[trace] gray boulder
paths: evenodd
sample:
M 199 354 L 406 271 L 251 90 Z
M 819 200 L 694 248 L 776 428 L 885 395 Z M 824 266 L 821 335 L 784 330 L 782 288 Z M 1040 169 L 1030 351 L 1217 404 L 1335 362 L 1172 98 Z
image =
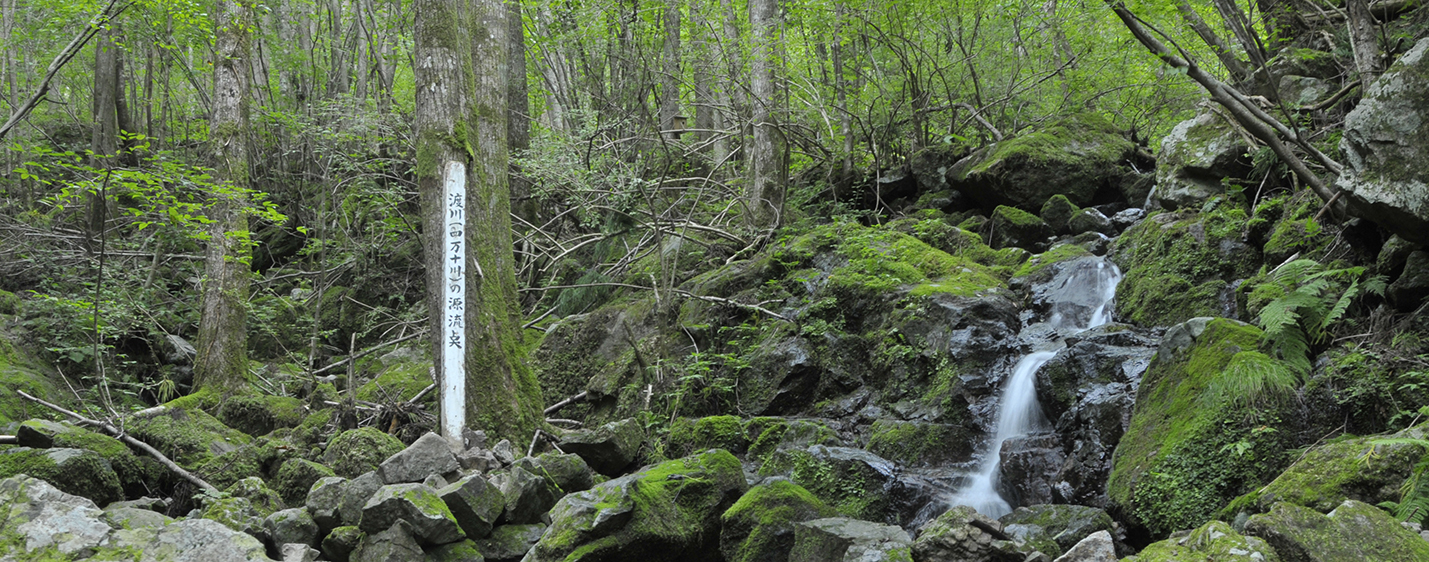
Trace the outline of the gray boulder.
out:
M 1111 536 L 1107 531 L 1103 530 L 1092 534 L 1079 542 L 1064 554 L 1053 562 L 1115 562 L 1117 558 L 1113 541 Z
M 516 461 L 513 465 L 536 475 L 543 476 L 558 496 L 588 489 L 593 485 L 593 473 L 586 461 L 577 455 L 549 452 L 533 457 L 524 457 Z
M 262 562 L 270 560 L 266 555 L 266 548 L 259 540 L 245 533 L 236 532 L 214 521 L 202 519 L 178 520 L 162 528 L 148 541 L 142 544 L 128 544 L 140 549 L 148 560 L 159 560 L 179 562 Z M 124 534 L 115 532 L 116 546 L 124 545 Z
M 388 531 L 399 519 L 409 525 L 410 532 L 417 541 L 426 545 L 440 545 L 464 539 L 465 534 L 436 491 L 423 484 L 408 483 L 383 486 L 368 501 L 363 508 L 360 528 L 369 535 Z
M 344 488 L 344 494 L 338 509 L 342 525 L 357 525 L 361 520 L 363 508 L 367 502 L 382 486 L 380 478 L 375 472 L 368 472 L 360 475 L 348 482 Z
M 247 499 L 253 508 L 260 516 L 265 517 L 277 511 L 287 508 L 284 502 L 277 492 L 268 487 L 262 478 L 254 476 L 241 479 L 228 487 L 225 492 L 234 497 Z
M 969 506 L 955 506 L 921 528 L 918 539 L 912 543 L 913 558 L 921 562 L 950 562 L 966 560 L 976 560 L 990 562 L 1025 562 L 1036 550 L 1015 541 L 1012 536 L 1004 531 L 1001 523 L 980 514 Z
M 124 506 L 117 506 L 112 504 L 104 509 L 104 520 L 112 527 L 118 529 L 156 529 L 174 521 L 174 519 L 160 513 L 151 510 Z
M 306 508 L 293 508 L 275 512 L 264 520 L 263 526 L 272 544 L 281 546 L 285 544 L 296 543 L 306 545 L 316 545 L 319 537 L 319 526 L 309 514 Z
M 1116 234 L 1114 223 L 1100 211 L 1094 208 L 1089 207 L 1078 210 L 1068 221 L 1068 230 L 1073 234 L 1081 234 L 1091 232 L 1106 234 Z
M 529 524 L 505 525 L 496 528 L 489 537 L 475 541 L 477 549 L 488 562 L 516 562 L 522 560 L 541 538 L 547 528 L 545 524 Z
M 28 553 L 52 552 L 67 557 L 95 548 L 105 541 L 111 530 L 110 526 L 102 520 L 104 514 L 90 499 L 65 493 L 45 481 L 23 475 L 0 480 L 0 514 L 7 515 L 0 523 L 0 537 L 13 536 L 15 540 L 0 540 L 0 558 Z
M 912 541 L 908 533 L 899 527 L 846 518 L 825 518 L 795 524 L 794 546 L 788 558 L 789 562 L 892 562 L 910 559 Z
M 348 480 L 343 477 L 325 477 L 314 483 L 306 499 L 306 508 L 311 517 L 321 530 L 325 532 L 344 524 L 341 512 L 341 507 L 346 496 Z M 345 523 L 355 523 L 358 521 L 349 521 Z
M 1212 521 L 1186 534 L 1177 533 L 1174 537 L 1146 546 L 1138 555 L 1127 558 L 1122 562 L 1147 562 L 1173 560 L 1184 562 L 1281 562 L 1281 557 L 1261 538 L 1243 536 L 1223 521 Z
M 369 534 L 363 537 L 349 556 L 350 562 L 424 562 L 425 554 L 421 546 L 413 535 L 411 526 L 405 521 L 396 520 L 387 528 L 374 534 Z
M 475 539 L 486 537 L 497 523 L 505 509 L 506 499 L 501 490 L 477 474 L 463 478 L 437 492 L 468 537 Z
M 505 509 L 500 519 L 502 524 L 526 524 L 539 522 L 542 516 L 554 506 L 558 498 L 545 479 L 518 466 L 514 466 L 507 472 L 496 474 L 490 480 L 491 484 L 499 490 L 505 500 Z
M 321 551 L 329 559 L 338 562 L 348 562 L 352 552 L 356 549 L 364 535 L 358 526 L 342 526 L 332 530 L 321 542 Z
M 1421 39 L 1383 74 L 1366 88 L 1364 98 L 1346 117 L 1343 136 L 1340 145 L 1345 157 L 1345 169 L 1334 185 L 1344 192 L 1356 213 L 1407 239 L 1421 244 L 1429 241 L 1429 171 L 1422 163 L 1429 161 L 1429 92 L 1429 39 Z
M 442 475 L 458 470 L 460 466 L 450 444 L 442 437 L 429 431 L 405 449 L 382 462 L 377 471 L 385 484 L 395 484 L 415 482 L 421 482 L 432 475 Z
M 320 551 L 307 544 L 291 543 L 281 545 L 278 549 L 282 562 L 315 562 L 321 555 Z
M 639 422 L 632 418 L 608 423 L 593 429 L 571 431 L 563 435 L 557 447 L 563 451 L 580 456 L 593 470 L 608 476 L 616 476 L 632 463 L 644 439 L 644 432 Z
M 1206 112 L 1179 124 L 1163 139 L 1156 167 L 1157 184 L 1152 197 L 1153 205 L 1172 210 L 1187 207 L 1197 207 L 1207 199 L 1223 193 L 1222 179 L 1244 174 L 1250 170 L 1250 161 L 1246 154 L 1248 147 L 1243 137 L 1218 113 Z

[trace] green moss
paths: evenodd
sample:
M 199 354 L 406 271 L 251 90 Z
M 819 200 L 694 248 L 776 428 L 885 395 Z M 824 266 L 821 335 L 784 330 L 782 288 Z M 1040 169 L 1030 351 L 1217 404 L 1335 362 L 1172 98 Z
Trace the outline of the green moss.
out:
M 1081 165 L 1083 160 L 1119 161 L 1129 143 L 1120 137 L 1120 133 L 1110 121 L 1098 113 L 1086 112 L 1068 117 L 1038 131 L 1028 134 L 1021 134 L 996 144 L 992 153 L 971 171 L 975 173 L 985 173 L 993 166 L 1003 161 L 1011 160 L 1049 165 L 1064 164 L 1070 166 Z M 1076 153 L 1068 150 L 1068 146 L 1073 146 L 1076 139 L 1086 140 L 1089 135 L 1107 137 L 1110 142 L 1096 143 L 1082 143 L 1081 146 L 1094 146 L 1100 148 L 1100 152 L 1093 154 Z
M 793 546 L 794 523 L 838 515 L 837 511 L 826 505 L 805 488 L 788 481 L 776 480 L 752 488 L 721 516 L 721 551 L 728 562 L 749 562 L 766 559 L 771 553 L 788 552 Z
M 18 392 L 23 391 L 31 395 L 67 406 L 70 401 L 65 395 L 59 392 L 61 386 L 56 384 L 55 379 L 50 369 L 42 367 L 39 362 L 16 349 L 6 332 L 0 326 L 0 425 L 21 421 L 31 418 L 54 415 L 51 411 L 35 404 L 21 397 Z
M 1112 256 L 1125 273 L 1116 294 L 1117 315 L 1139 325 L 1168 326 L 1196 317 L 1223 314 L 1221 296 L 1228 280 L 1243 279 L 1255 273 L 1261 266 L 1261 252 L 1243 242 L 1247 219 L 1243 210 L 1224 205 L 1211 212 L 1199 215 L 1161 214 L 1143 221 L 1120 236 L 1114 244 Z
M 1392 436 L 1349 437 L 1313 448 L 1302 455 L 1270 483 L 1237 499 L 1219 514 L 1228 519 L 1243 511 L 1252 513 L 1265 512 L 1276 502 L 1285 502 L 1327 512 L 1348 499 L 1374 503 L 1398 500 L 1401 486 L 1410 476 L 1413 468 L 1425 456 L 1418 446 L 1405 443 L 1374 445 L 1372 441 L 1388 437 L 1411 438 L 1425 435 L 1426 426 L 1420 426 Z
M 323 456 L 323 460 L 337 475 L 349 478 L 354 478 L 366 472 L 376 470 L 380 463 L 406 448 L 401 441 L 371 426 L 346 431 L 331 440 Z
M 971 452 L 960 444 L 972 441 L 971 437 L 963 428 L 950 425 L 923 423 L 881 419 L 874 422 L 866 449 L 879 456 L 897 462 L 903 466 L 914 466 L 938 464 L 958 459 Z
M 1222 521 L 1211 521 L 1182 537 L 1172 538 L 1149 545 L 1135 556 L 1123 559 L 1123 562 L 1278 562 L 1282 559 L 1262 538 L 1242 536 Z
M 229 396 L 222 401 L 215 416 L 226 425 L 255 437 L 265 435 L 279 428 L 290 428 L 301 424 L 306 415 L 306 408 L 300 400 L 290 397 L 259 394 Z
M 1237 352 L 1256 349 L 1262 332 L 1256 327 L 1216 318 L 1187 350 L 1156 359 L 1144 375 L 1128 430 L 1116 449 L 1107 495 L 1127 512 L 1133 522 L 1146 526 L 1157 536 L 1202 525 L 1233 498 L 1269 480 L 1286 463 L 1286 441 L 1289 437 L 1276 428 L 1283 410 L 1275 408 L 1208 407 L 1207 392 Z
M 1022 227 L 1044 225 L 1045 223 L 1041 218 L 1029 212 L 1013 207 L 1000 205 L 993 210 L 994 215 L 1000 217 L 1009 224 Z
M 97 452 L 79 449 L 35 449 L 16 447 L 0 450 L 0 478 L 6 478 L 20 474 L 25 474 L 46 481 L 62 491 L 91 499 L 99 506 L 125 498 L 118 477 L 109 463 Z
M 257 477 L 247 477 L 228 486 L 224 491 L 232 497 L 247 499 L 254 511 L 260 517 L 266 517 L 276 512 L 286 509 L 286 505 L 278 493 L 268 487 L 262 479 Z
M 294 458 L 284 462 L 271 482 L 273 488 L 283 499 L 289 505 L 303 505 L 313 483 L 323 478 L 337 475 L 332 470 L 325 466 L 303 459 Z
M 872 467 L 858 461 L 836 461 L 825 455 L 817 456 L 810 450 L 781 450 L 772 455 L 759 467 L 759 474 L 766 476 L 787 474 L 793 482 L 805 488 L 815 496 L 847 517 L 868 520 L 880 520 L 889 505 L 889 498 L 882 491 L 881 478 Z
M 726 415 L 702 418 L 697 420 L 679 419 L 671 427 L 666 452 L 674 456 L 684 456 L 700 451 L 712 448 L 724 449 L 736 454 L 742 454 L 749 448 L 749 441 L 745 434 L 744 425 L 738 417 Z
M 410 400 L 433 382 L 431 375 L 431 361 L 424 361 L 399 362 L 384 369 L 378 376 L 357 388 L 357 399 L 371 402 L 386 403 Z M 423 397 L 429 408 L 435 407 L 435 392 Z
M 1040 274 L 1050 266 L 1058 263 L 1078 258 L 1092 256 L 1091 252 L 1079 245 L 1073 244 L 1060 244 L 1041 254 L 1037 254 L 1023 264 L 1012 276 L 1017 277 L 1027 277 Z
M 164 411 L 150 417 L 133 419 L 128 422 L 126 429 L 137 438 L 151 445 L 182 466 L 192 469 L 208 461 L 216 455 L 230 451 L 250 442 L 250 437 L 226 426 L 212 416 L 197 408 L 187 409 L 177 407 L 171 402 Z
M 52 447 L 82 449 L 96 452 L 109 463 L 124 490 L 141 493 L 152 483 L 167 475 L 164 468 L 151 458 L 137 456 L 127 445 L 115 438 L 77 427 L 70 426 L 69 430 L 55 435 Z
M 812 264 L 812 258 L 822 253 L 831 252 L 847 260 L 847 264 L 834 269 L 828 281 L 836 291 L 864 295 L 883 293 L 911 285 L 917 294 L 949 293 L 970 297 L 978 292 L 1003 286 L 1002 282 L 987 267 L 965 256 L 948 254 L 906 234 L 884 229 L 864 227 L 851 223 L 838 223 L 820 227 L 787 243 L 773 252 L 772 258 L 791 271 Z M 968 239 L 969 248 L 978 248 Z
M 329 432 L 333 417 L 333 409 L 327 409 L 314 412 L 306 416 L 301 423 L 296 427 L 291 435 L 292 440 L 300 445 L 313 446 L 321 443 Z
M 23 303 L 20 297 L 8 291 L 0 290 L 0 315 L 16 315 L 21 313 Z
M 1299 195 L 1289 202 L 1290 207 L 1283 217 L 1275 222 L 1263 247 L 1263 252 L 1268 263 L 1280 263 L 1297 253 L 1303 258 L 1316 259 L 1320 258 L 1323 250 L 1334 238 L 1333 233 L 1323 229 L 1314 219 L 1321 206 L 1321 201 L 1307 192 Z

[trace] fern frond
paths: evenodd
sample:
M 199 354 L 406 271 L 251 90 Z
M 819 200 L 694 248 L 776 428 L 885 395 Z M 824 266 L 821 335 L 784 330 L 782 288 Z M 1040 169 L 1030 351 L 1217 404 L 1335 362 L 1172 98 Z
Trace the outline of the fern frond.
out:
M 1247 406 L 1267 400 L 1286 397 L 1292 394 L 1300 383 L 1300 377 L 1284 363 L 1258 351 L 1243 351 L 1235 354 L 1221 375 L 1208 384 L 1206 396 L 1215 404 L 1227 404 Z
M 1320 271 L 1322 267 L 1319 262 L 1309 259 L 1299 259 L 1283 264 L 1270 272 L 1270 278 L 1283 286 L 1292 287 L 1299 284 L 1305 278 Z
M 1359 295 L 1360 286 L 1358 281 L 1352 281 L 1350 285 L 1341 295 L 1330 309 L 1312 328 L 1311 332 L 1312 340 L 1317 341 L 1322 340 L 1327 331 L 1329 326 L 1340 319 L 1353 301 Z
M 1385 276 L 1376 275 L 1366 280 L 1364 286 L 1364 292 L 1383 297 L 1388 284 Z

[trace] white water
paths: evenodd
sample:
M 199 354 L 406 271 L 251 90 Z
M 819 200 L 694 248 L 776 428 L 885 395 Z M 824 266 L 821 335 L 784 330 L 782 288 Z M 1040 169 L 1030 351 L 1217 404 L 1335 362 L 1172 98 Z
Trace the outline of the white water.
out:
M 1037 370 L 1056 355 L 1056 350 L 1030 353 L 1019 360 L 1000 397 L 994 436 L 976 473 L 970 474 L 964 486 L 946 500 L 948 505 L 966 505 L 991 518 L 998 518 L 1012 511 L 1012 507 L 998 492 L 1001 459 L 1000 452 L 1005 441 L 1049 428 L 1038 401 L 1035 387 Z M 1056 318 L 1060 313 L 1054 314 L 1054 323 L 1068 323 L 1076 330 L 1095 328 L 1111 321 L 1111 306 L 1121 274 L 1115 265 L 1103 260 L 1097 262 L 1095 269 L 1074 271 L 1064 284 L 1065 294 L 1071 296 L 1091 294 L 1098 302 L 1087 308 L 1091 311 L 1083 325 L 1080 318 Z

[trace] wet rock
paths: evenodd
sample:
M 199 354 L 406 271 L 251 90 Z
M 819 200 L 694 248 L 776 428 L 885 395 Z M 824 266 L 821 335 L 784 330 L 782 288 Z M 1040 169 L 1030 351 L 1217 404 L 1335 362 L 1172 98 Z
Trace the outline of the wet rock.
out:
M 436 491 L 422 484 L 409 483 L 383 486 L 368 500 L 363 509 L 360 526 L 364 532 L 371 534 L 384 532 L 399 520 L 406 523 L 411 534 L 419 542 L 426 545 L 439 545 L 457 541 L 465 538 L 465 534 Z
M 504 525 L 496 528 L 489 537 L 475 541 L 476 548 L 488 562 L 517 562 L 525 558 L 537 542 L 541 539 L 547 528 L 543 523 Z
M 446 439 L 432 432 L 427 432 L 405 449 L 383 461 L 378 468 L 378 474 L 385 484 L 393 484 L 421 482 L 430 476 L 447 474 L 460 468 L 451 446 Z
M 795 524 L 816 519 L 834 517 L 837 513 L 805 489 L 787 480 L 772 480 L 752 488 L 721 516 L 720 550 L 726 561 L 753 562 L 787 560 L 795 539 Z
M 364 427 L 343 432 L 329 441 L 323 455 L 323 463 L 331 468 L 336 475 L 348 478 L 354 478 L 366 472 L 376 470 L 383 461 L 403 450 L 404 446 L 400 440 L 373 427 Z
M 1060 557 L 1056 558 L 1053 562 L 1115 562 L 1117 558 L 1112 538 L 1108 532 L 1104 530 L 1094 533 L 1079 542 Z
M 413 535 L 411 527 L 404 519 L 392 522 L 390 526 L 382 531 L 365 535 L 348 557 L 351 562 L 424 562 L 425 556 L 421 546 Z
M 500 522 L 506 524 L 527 524 L 539 522 L 542 516 L 554 506 L 558 497 L 543 477 L 537 476 L 518 466 L 513 466 L 508 472 L 495 474 L 491 479 L 491 484 L 499 490 L 505 500 L 505 509 L 501 516 Z
M 1124 230 L 1134 225 L 1142 220 L 1146 217 L 1147 213 L 1145 209 L 1137 208 L 1129 208 L 1114 214 L 1111 218 L 1114 227 L 1119 231 Z
M 794 546 L 788 558 L 789 562 L 820 562 L 831 561 L 854 562 L 892 562 L 909 559 L 912 542 L 907 532 L 899 527 L 846 518 L 825 518 L 795 524 Z
M 1348 499 L 1326 515 L 1304 507 L 1281 503 L 1273 506 L 1269 512 L 1251 517 L 1246 524 L 1245 533 L 1265 539 L 1285 562 L 1346 562 L 1368 560 L 1429 560 L 1429 544 L 1415 533 L 1403 527 L 1387 513 L 1373 506 Z
M 277 545 L 296 543 L 307 545 L 317 545 L 319 527 L 305 508 L 293 508 L 276 512 L 266 518 L 263 524 L 264 529 L 271 543 Z
M 746 482 L 739 461 L 727 452 L 718 449 L 644 468 L 637 472 L 597 485 L 589 490 L 565 496 L 551 512 L 551 526 L 526 559 L 531 562 L 590 560 L 667 560 L 714 561 L 720 558 L 718 546 L 720 518 L 746 490 Z
M 1426 70 L 1429 66 L 1429 40 L 1421 39 L 1383 74 L 1366 88 L 1361 102 L 1346 116 L 1341 148 L 1345 155 L 1345 169 L 1334 184 L 1343 191 L 1358 214 L 1409 240 L 1422 244 L 1429 241 L 1429 172 L 1419 164 L 1429 159 L 1429 121 L 1422 118 L 1429 110 L 1429 86 L 1426 82 Z
M 1036 505 L 1028 507 L 1020 507 L 1000 520 L 1005 527 L 1016 525 L 1034 526 L 1046 532 L 1062 551 L 1068 551 L 1083 539 L 1098 531 L 1115 531 L 1115 525 L 1110 516 L 1103 510 L 1090 507 L 1074 505 Z
M 1030 547 L 1017 543 L 1003 529 L 1001 523 L 980 514 L 969 506 L 956 506 L 940 515 L 920 529 L 918 538 L 912 544 L 913 558 L 920 562 L 952 562 L 964 560 L 976 560 L 992 562 L 1025 562 L 1033 551 Z
M 582 457 L 593 470 L 608 476 L 618 475 L 633 462 L 644 437 L 643 429 L 637 421 L 632 418 L 605 424 L 597 428 L 567 432 L 562 437 L 558 445 L 561 450 Z
M 1187 534 L 1170 538 L 1147 546 L 1138 555 L 1127 558 L 1122 562 L 1282 562 L 1275 550 L 1261 538 L 1241 535 L 1224 522 L 1211 521 Z
M 1157 161 L 1157 186 L 1152 197 L 1162 208 L 1173 210 L 1187 207 L 1196 208 L 1209 198 L 1225 192 L 1220 180 L 1229 177 L 1240 177 L 1250 170 L 1250 162 L 1246 153 L 1248 148 L 1242 136 L 1219 113 L 1207 111 L 1179 124 L 1163 139 Z
M 1044 504 L 1052 502 L 1054 498 L 1052 483 L 1064 465 L 1065 458 L 1058 435 L 1044 433 L 1010 438 L 1004 441 L 1000 450 L 1000 482 L 1008 500 L 1015 504 Z
M 1073 234 L 1081 234 L 1091 232 L 1106 234 L 1116 234 L 1116 229 L 1111 220 L 1100 211 L 1094 208 L 1085 208 L 1080 210 L 1071 217 L 1068 224 L 1068 230 Z
M 477 539 L 486 537 L 497 523 L 505 509 L 506 499 L 500 490 L 478 475 L 472 475 L 464 478 L 438 491 L 440 497 L 450 510 L 453 516 L 469 538 Z
M 340 477 L 325 477 L 314 483 L 306 499 L 305 505 L 308 512 L 319 527 L 325 532 L 344 524 L 354 524 L 358 521 L 344 521 L 341 514 L 341 508 L 343 501 L 346 496 L 348 480 Z

